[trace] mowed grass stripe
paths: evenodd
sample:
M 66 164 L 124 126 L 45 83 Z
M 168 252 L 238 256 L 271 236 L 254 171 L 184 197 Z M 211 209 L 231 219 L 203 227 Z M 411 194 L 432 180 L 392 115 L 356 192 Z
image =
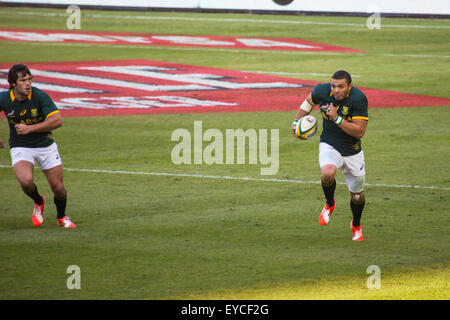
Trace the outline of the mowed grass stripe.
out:
M 446 59 L 450 58 L 450 55 L 411 54 L 379 53 L 369 53 L 347 52 L 305 51 L 271 50 L 237 49 L 239 48 L 219 48 L 197 47 L 191 47 L 187 46 L 185 47 L 153 46 L 131 45 L 95 43 L 62 43 L 40 42 L 26 42 L 27 44 L 37 46 L 46 46 L 50 45 L 55 46 L 78 47 L 82 47 L 97 48 L 95 47 L 106 48 L 148 50 L 160 50 L 183 51 L 200 51 L 213 52 L 234 53 L 249 54 L 254 53 L 256 54 L 261 53 L 270 54 L 293 55 L 322 56 L 368 56 L 409 58 L 433 58 Z M 4 41 L 2 42 L 13 44 L 17 43 L 17 41 Z

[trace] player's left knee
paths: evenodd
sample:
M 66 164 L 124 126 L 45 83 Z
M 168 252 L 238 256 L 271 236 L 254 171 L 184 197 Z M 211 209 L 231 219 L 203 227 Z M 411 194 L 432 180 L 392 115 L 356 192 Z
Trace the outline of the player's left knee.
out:
M 365 197 L 363 192 L 359 192 L 361 193 L 351 193 L 351 201 L 356 204 L 363 204 L 365 201 Z
M 51 187 L 54 194 L 56 198 L 62 199 L 66 197 L 67 192 L 63 183 L 61 182 L 59 183 L 53 184 Z

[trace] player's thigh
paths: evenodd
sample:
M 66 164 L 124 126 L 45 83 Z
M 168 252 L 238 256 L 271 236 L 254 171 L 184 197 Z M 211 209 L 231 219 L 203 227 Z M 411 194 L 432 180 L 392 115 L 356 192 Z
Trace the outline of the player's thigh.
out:
M 56 143 L 54 143 L 48 147 L 41 149 L 37 158 L 41 168 L 44 173 L 53 192 L 61 197 L 65 196 L 65 190 L 63 180 L 63 172 L 62 161 Z
M 58 148 L 56 143 L 53 143 L 53 144 L 47 147 L 43 148 L 37 148 L 36 151 L 37 152 L 36 159 L 38 161 L 39 165 L 43 171 L 49 170 L 55 167 L 62 165 L 62 161 L 59 153 Z
M 345 171 L 350 172 L 354 175 L 358 176 L 365 175 L 365 160 L 363 151 L 358 152 L 360 153 L 351 156 L 347 156 L 342 158 L 343 160 L 343 165 L 342 170 Z
M 343 159 L 340 153 L 335 149 L 331 146 L 326 143 L 321 142 L 320 144 L 319 142 L 319 164 L 321 168 L 327 165 L 333 165 L 337 167 L 335 168 L 340 168 L 343 164 Z
M 319 163 L 321 170 L 323 176 L 335 176 L 338 169 L 342 167 L 343 163 L 343 159 L 340 153 L 335 149 L 331 146 L 325 143 L 321 142 L 319 145 Z
M 15 162 L 13 166 L 13 170 L 16 177 L 16 178 L 24 191 L 28 192 L 32 192 L 34 187 L 33 173 L 34 165 L 32 162 L 24 160 L 20 160 Z
M 17 163 L 23 161 L 31 163 L 32 167 L 34 167 L 36 154 L 34 148 L 15 147 L 10 149 L 11 161 L 12 167 L 14 168 Z M 21 167 L 21 165 L 18 166 Z
M 35 153 L 33 148 L 15 147 L 10 149 L 11 161 L 12 166 L 16 177 L 19 183 L 25 191 L 31 191 L 27 189 L 34 186 L 33 177 L 33 172 L 35 160 Z
M 365 164 L 364 155 L 362 151 L 354 156 L 344 157 L 344 164 L 342 170 L 344 176 L 347 182 L 348 188 L 350 192 L 355 194 L 360 193 L 363 191 L 365 180 Z
M 355 176 L 349 173 L 343 173 L 347 183 L 348 189 L 350 192 L 350 194 L 358 194 L 363 192 L 364 188 L 365 179 L 365 175 L 361 176 Z

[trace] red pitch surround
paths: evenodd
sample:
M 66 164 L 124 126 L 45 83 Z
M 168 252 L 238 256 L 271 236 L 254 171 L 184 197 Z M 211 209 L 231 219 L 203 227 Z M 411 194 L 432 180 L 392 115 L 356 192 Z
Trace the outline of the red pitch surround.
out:
M 108 61 L 89 61 L 38 63 L 26 63 L 35 77 L 33 85 L 48 93 L 65 116 L 87 116 L 174 113 L 248 112 L 279 111 L 295 111 L 318 82 L 298 79 L 222 69 L 146 60 L 110 60 Z M 359 87 L 367 96 L 370 108 L 421 107 L 424 106 L 450 106 L 450 99 Z M 13 64 L 0 64 L 0 88 L 8 89 L 6 78 L 8 70 Z

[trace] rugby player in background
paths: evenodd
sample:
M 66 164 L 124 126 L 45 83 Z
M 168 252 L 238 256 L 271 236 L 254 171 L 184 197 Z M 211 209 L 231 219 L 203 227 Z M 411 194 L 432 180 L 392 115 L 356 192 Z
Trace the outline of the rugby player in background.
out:
M 13 170 L 18 181 L 24 193 L 34 201 L 34 208 L 32 218 L 33 225 L 37 227 L 42 224 L 45 199 L 39 193 L 33 178 L 33 171 L 36 160 L 46 177 L 54 195 L 54 202 L 57 212 L 57 225 L 67 228 L 73 228 L 77 226 L 65 215 L 67 199 L 67 192 L 64 185 L 62 163 L 57 146 L 51 137 L 51 130 L 59 128 L 62 124 L 62 117 L 56 106 L 48 95 L 39 89 L 31 86 L 33 77 L 29 69 L 24 64 L 16 64 L 10 69 L 8 74 L 9 90 L 4 92 L 0 93 L 0 111 L 4 111 L 10 128 L 10 136 L 9 141 Z M 0 149 L 7 145 L 0 139 Z

